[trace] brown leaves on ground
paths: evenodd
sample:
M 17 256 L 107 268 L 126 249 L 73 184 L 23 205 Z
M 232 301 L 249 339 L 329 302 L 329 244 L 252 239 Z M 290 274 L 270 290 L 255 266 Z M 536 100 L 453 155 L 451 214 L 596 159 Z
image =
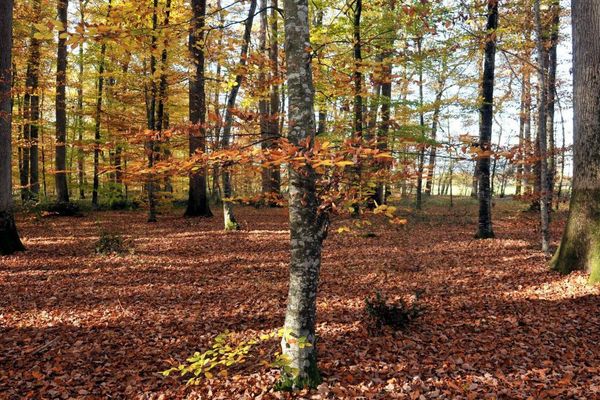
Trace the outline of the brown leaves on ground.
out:
M 496 210 L 496 240 L 474 241 L 474 206 L 450 209 L 436 207 L 423 216 L 406 215 L 409 224 L 372 227 L 377 237 L 332 232 L 325 245 L 318 309 L 319 358 L 325 382 L 315 390 L 291 394 L 270 391 L 278 372 L 251 360 L 225 377 L 217 376 L 196 387 L 185 387 L 180 379 L 163 377 L 158 373 L 197 351 L 205 351 L 214 336 L 226 330 L 247 337 L 282 326 L 287 290 L 288 235 L 286 210 L 244 209 L 237 212 L 244 231 L 223 233 L 220 219 L 185 219 L 174 213 L 162 216 L 157 224 L 146 224 L 143 213 L 113 212 L 90 214 L 85 217 L 18 221 L 29 252 L 0 259 L 0 398 L 140 398 L 163 399 L 312 398 L 422 399 L 541 398 L 600 398 L 600 347 L 596 344 L 600 329 L 599 289 L 587 286 L 581 273 L 563 277 L 548 270 L 538 247 L 537 214 Z M 377 289 L 390 298 L 409 295 L 421 288 L 424 313 L 407 331 L 370 336 L 362 319 L 364 299 Z M 135 245 L 135 253 L 121 256 L 95 256 L 94 245 L 102 228 L 121 233 Z M 562 222 L 554 222 L 553 237 L 558 239 Z

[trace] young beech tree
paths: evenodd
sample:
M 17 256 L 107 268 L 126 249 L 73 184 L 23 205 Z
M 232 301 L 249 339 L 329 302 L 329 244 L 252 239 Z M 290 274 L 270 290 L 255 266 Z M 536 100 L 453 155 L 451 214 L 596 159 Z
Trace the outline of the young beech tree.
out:
M 327 226 L 327 215 L 319 212 L 316 190 L 316 174 L 311 165 L 294 166 L 290 164 L 289 173 L 289 207 L 291 250 L 290 271 L 288 300 L 282 344 L 282 354 L 287 357 L 294 372 L 290 378 L 293 387 L 316 386 L 320 380 L 317 364 L 315 321 L 316 317 L 316 301 L 321 259 L 322 242 L 326 234 Z M 288 95 L 289 141 L 305 152 L 310 152 L 313 146 L 316 127 L 314 112 L 314 88 L 312 78 L 308 14 L 308 0 L 285 0 L 285 50 L 288 84 Z M 305 338 L 309 346 L 302 345 L 297 338 Z
M 487 32 L 485 40 L 484 66 L 482 88 L 482 103 L 479 110 L 480 116 L 480 130 L 479 143 L 481 154 L 477 163 L 479 187 L 478 189 L 479 207 L 479 222 L 476 237 L 481 238 L 491 238 L 495 236 L 492 227 L 491 207 L 492 208 L 490 184 L 490 158 L 493 117 L 494 82 L 495 66 L 496 40 L 496 31 L 498 27 L 498 0 L 487 0 L 487 23 L 486 28 Z
M 12 32 L 13 0 L 1 0 L 0 5 L 0 255 L 5 255 L 24 250 L 18 234 L 14 219 L 12 191 L 11 146 L 11 92 L 12 70 L 11 66 L 12 46 Z
M 561 243 L 551 264 L 556 271 L 567 273 L 576 270 L 587 270 L 590 274 L 590 283 L 600 282 L 600 117 L 600 43 L 597 39 L 600 35 L 600 2 L 584 0 L 572 0 L 573 38 L 574 136 L 574 165 L 573 184 L 569 215 Z

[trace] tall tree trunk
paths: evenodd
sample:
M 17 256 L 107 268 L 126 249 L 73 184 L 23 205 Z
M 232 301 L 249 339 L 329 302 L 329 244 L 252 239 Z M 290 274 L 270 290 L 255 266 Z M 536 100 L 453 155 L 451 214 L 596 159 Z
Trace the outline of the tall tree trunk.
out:
M 574 122 L 574 147 L 573 184 L 569 215 L 560 246 L 551 263 L 554 269 L 565 274 L 577 270 L 583 270 L 590 273 L 589 282 L 594 283 L 600 282 L 600 137 L 600 53 L 600 43 L 597 39 L 600 35 L 600 3 L 595 1 L 572 0 L 573 42 Z
M 353 75 L 354 91 L 353 116 L 353 138 L 355 141 L 354 145 L 358 146 L 363 136 L 363 102 L 362 89 L 363 75 L 361 71 L 362 63 L 361 23 L 362 7 L 362 0 L 355 0 L 353 12 L 353 47 L 354 69 Z M 356 217 L 359 213 L 359 206 L 358 202 L 361 196 L 360 190 L 361 182 L 361 167 L 359 164 L 360 160 L 356 157 L 353 169 L 354 175 L 353 179 L 357 196 L 352 205 L 352 214 Z
M 559 38 L 560 20 L 560 0 L 553 0 L 551 7 L 551 11 L 552 19 L 550 29 L 550 42 L 548 71 L 547 92 L 547 118 L 546 123 L 547 127 L 548 147 L 548 172 L 547 177 L 548 181 L 547 186 L 550 191 L 548 195 L 549 209 L 551 210 L 552 201 L 556 171 L 556 156 L 555 133 L 555 117 L 556 85 L 557 63 L 558 62 L 557 51 Z
M 239 227 L 233 212 L 233 204 L 231 200 L 232 195 L 231 174 L 229 168 L 224 167 L 222 173 L 224 226 L 225 230 L 237 230 Z M 233 122 L 233 113 L 238 92 L 243 80 L 244 73 L 240 71 L 236 74 L 235 84 L 231 89 L 228 99 L 226 108 L 226 112 L 221 143 L 222 149 L 228 148 L 231 140 L 231 130 Z M 242 46 L 240 54 L 239 67 L 245 68 L 254 16 L 257 4 L 257 0 L 251 0 L 248 16 L 246 20 Z
M 445 79 L 442 79 L 437 83 L 441 85 L 436 95 L 434 109 L 432 118 L 431 139 L 436 142 L 437 133 L 437 129 L 439 124 L 439 119 L 441 108 L 441 104 L 443 93 L 443 88 L 445 84 Z M 433 179 L 436 159 L 437 147 L 435 143 L 434 143 L 431 148 L 429 156 L 425 189 L 425 193 L 430 196 L 433 183 Z
M 383 59 L 382 71 L 381 94 L 381 122 L 377 140 L 378 148 L 383 151 L 387 150 L 388 146 L 388 136 L 390 124 L 391 94 L 392 96 L 392 75 L 391 77 L 392 67 L 388 53 Z M 386 186 L 384 182 L 380 181 L 376 185 L 375 200 L 378 205 L 386 204 Z M 389 169 L 389 165 L 386 161 L 384 168 Z
M 206 109 L 205 76 L 204 32 L 206 9 L 206 0 L 193 0 L 192 5 L 194 18 L 193 23 L 193 30 L 190 36 L 189 46 L 195 66 L 194 78 L 190 79 L 189 104 L 190 133 L 189 138 L 189 155 L 193 156 L 196 152 L 206 152 Z M 206 185 L 207 167 L 202 167 L 198 171 L 189 173 L 189 190 L 186 210 L 184 216 L 189 217 L 211 217 L 212 213 L 210 209 Z
M 529 177 L 531 172 L 530 163 L 531 156 L 530 152 L 531 144 L 531 129 L 530 125 L 531 117 L 531 97 L 530 74 L 530 68 L 528 64 L 524 62 L 522 66 L 522 80 L 520 104 L 519 125 L 519 158 L 517 166 L 516 181 L 516 195 L 519 196 L 523 191 L 526 195 L 530 192 L 529 185 Z M 529 54 L 526 59 L 529 60 Z
M 14 207 L 12 195 L 12 169 L 11 128 L 12 106 L 11 102 L 12 68 L 11 60 L 12 52 L 13 0 L 2 0 L 0 4 L 0 255 L 8 255 L 25 249 L 20 240 L 14 218 Z
M 97 94 L 96 98 L 95 117 L 94 144 L 93 177 L 92 200 L 92 204 L 93 208 L 98 208 L 99 204 L 98 192 L 99 190 L 99 163 L 101 139 L 101 120 L 103 96 L 105 62 L 106 47 L 106 43 L 104 40 L 101 45 L 99 66 L 98 71 Z M 110 15 L 112 4 L 112 0 L 108 0 L 107 21 Z
M 316 387 L 321 381 L 317 365 L 317 348 L 315 327 L 316 315 L 316 301 L 321 259 L 322 242 L 326 234 L 327 224 L 325 215 L 319 213 L 316 191 L 316 173 L 309 164 L 289 165 L 289 207 L 291 251 L 289 288 L 282 346 L 282 353 L 288 358 L 292 373 L 283 372 L 284 378 L 289 378 L 289 387 L 296 388 L 307 386 Z M 297 146 L 304 146 L 308 137 L 308 146 L 300 149 L 310 151 L 314 142 L 315 130 L 314 107 L 314 93 L 309 48 L 310 48 L 308 0 L 285 0 L 285 43 L 288 84 L 289 105 L 288 112 L 290 122 L 288 136 L 290 141 Z M 298 338 L 304 338 L 308 346 L 301 345 Z
M 261 146 L 263 152 L 273 146 L 274 138 L 271 137 L 270 108 L 270 84 L 266 71 L 266 66 L 270 59 L 269 49 L 267 47 L 267 31 L 268 21 L 267 4 L 266 0 L 260 0 L 260 17 L 259 44 L 262 63 L 260 69 L 258 78 L 260 89 L 259 110 Z M 273 168 L 264 166 L 261 170 L 261 190 L 267 204 L 273 204 L 269 198 L 272 192 L 272 176 Z
M 481 153 L 477 163 L 479 185 L 478 189 L 479 209 L 479 219 L 478 230 L 476 236 L 478 238 L 490 238 L 494 237 L 492 225 L 492 206 L 490 184 L 490 163 L 491 143 L 493 120 L 494 82 L 495 68 L 496 38 L 496 31 L 498 27 L 498 0 L 488 0 L 487 9 L 486 41 L 485 46 L 484 66 L 482 88 L 482 103 L 480 107 L 480 129 L 479 142 Z
M 168 113 L 166 110 L 166 105 L 168 97 L 168 84 L 166 71 L 168 67 L 167 63 L 168 55 L 167 48 L 169 44 L 167 35 L 163 41 L 163 46 L 161 54 L 161 66 L 159 82 L 157 114 L 156 119 L 156 128 L 160 142 L 160 147 L 156 156 L 158 159 L 166 159 L 170 157 L 170 153 L 168 140 L 163 134 L 165 129 L 168 129 Z M 162 26 L 163 29 L 168 29 L 171 10 L 171 0 L 166 0 L 165 5 L 165 17 Z M 165 191 L 172 191 L 170 179 L 167 175 L 164 179 Z
M 549 180 L 548 178 L 547 129 L 547 121 L 546 117 L 547 103 L 547 89 L 548 91 L 546 71 L 547 69 L 546 62 L 544 36 L 542 29 L 540 6 L 540 0 L 536 0 L 535 5 L 535 13 L 537 37 L 537 50 L 539 59 L 538 78 L 540 89 L 540 99 L 538 107 L 538 139 L 540 159 L 540 200 L 541 234 L 541 246 L 544 253 L 549 253 L 549 201 L 551 188 L 548 187 Z
M 151 136 L 145 144 L 148 160 L 148 166 L 150 171 L 147 179 L 148 213 L 148 222 L 157 222 L 156 211 L 156 176 L 152 170 L 156 161 L 157 153 L 157 141 L 159 134 L 157 127 L 157 114 L 158 90 L 155 76 L 156 74 L 157 62 L 155 54 L 157 50 L 157 35 L 158 17 L 157 12 L 158 4 L 158 0 L 154 0 L 153 4 L 151 45 L 150 68 L 151 89 L 150 104 L 147 108 L 148 115 L 147 118 L 148 128 L 151 132 Z
M 419 60 L 419 67 L 418 65 L 419 77 L 418 85 L 419 87 L 419 115 L 420 137 L 424 138 L 425 129 L 424 112 L 423 108 L 424 104 L 423 81 L 423 63 L 424 61 L 422 55 L 422 42 L 423 38 L 421 36 L 417 38 L 417 49 Z M 417 210 L 422 210 L 422 189 L 424 166 L 425 148 L 425 144 L 421 142 L 417 162 L 417 177 L 416 200 L 415 206 Z
M 276 140 L 280 137 L 279 123 L 280 117 L 279 74 L 279 53 L 278 30 L 278 0 L 271 0 L 271 15 L 270 34 L 271 32 L 269 54 L 271 66 L 272 79 L 270 95 L 270 107 L 269 128 L 271 137 Z M 275 194 L 280 195 L 281 178 L 280 165 L 276 165 L 271 168 L 270 173 L 271 184 L 270 191 Z M 276 144 L 272 142 L 272 147 Z
M 66 161 L 66 134 L 67 128 L 66 105 L 66 80 L 67 58 L 67 46 L 66 42 L 67 36 L 67 18 L 68 0 L 58 0 L 57 7 L 58 20 L 63 24 L 59 31 L 57 55 L 56 86 L 56 122 L 55 173 L 55 181 L 58 203 L 69 203 L 69 193 L 67 184 Z
M 37 29 L 32 27 L 26 73 L 26 89 L 24 97 L 24 118 L 25 122 L 23 128 L 24 145 L 21 175 L 22 197 L 23 200 L 30 200 L 36 198 L 39 192 L 38 171 L 38 143 L 37 145 L 39 126 L 39 97 L 38 92 L 40 56 L 40 42 L 35 36 Z M 33 5 L 34 12 L 36 17 L 35 20 L 39 21 L 41 17 L 41 0 L 34 0 Z
M 85 196 L 84 183 L 85 185 L 85 153 L 83 147 L 83 135 L 84 131 L 83 118 L 83 94 L 84 72 L 84 52 L 83 45 L 79 45 L 78 56 L 78 77 L 77 100 L 77 139 L 78 143 L 77 156 L 77 166 L 78 178 L 79 198 L 84 200 Z M 83 27 L 85 20 L 84 2 L 83 0 L 79 0 L 80 23 Z

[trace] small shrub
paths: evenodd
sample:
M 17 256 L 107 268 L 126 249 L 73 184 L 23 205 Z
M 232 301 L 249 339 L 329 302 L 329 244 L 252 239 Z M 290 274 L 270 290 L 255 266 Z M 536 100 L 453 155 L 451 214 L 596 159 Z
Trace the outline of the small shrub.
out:
M 120 235 L 104 231 L 100 235 L 100 236 L 95 246 L 95 254 L 107 255 L 116 254 L 133 253 L 133 248 L 131 243 L 123 239 L 124 238 Z
M 400 300 L 396 302 L 391 302 L 384 298 L 378 290 L 374 296 L 365 299 L 365 311 L 368 317 L 367 321 L 371 332 L 378 332 L 384 327 L 388 327 L 395 331 L 404 329 L 415 319 L 421 314 L 422 310 L 417 304 L 417 300 L 422 292 L 415 292 L 414 300 L 409 303 Z

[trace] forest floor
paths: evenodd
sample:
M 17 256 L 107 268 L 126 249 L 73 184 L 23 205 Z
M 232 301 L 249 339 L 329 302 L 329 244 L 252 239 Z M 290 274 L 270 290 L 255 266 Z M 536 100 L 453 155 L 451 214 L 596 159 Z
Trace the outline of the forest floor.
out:
M 419 214 L 399 209 L 408 221 L 406 225 L 373 224 L 369 236 L 357 231 L 336 233 L 344 221 L 336 221 L 325 244 L 318 304 L 319 364 L 325 382 L 316 391 L 291 394 L 271 391 L 278 371 L 258 362 L 278 349 L 277 340 L 259 346 L 263 355 L 250 357 L 246 363 L 232 368 L 227 377 L 216 375 L 191 388 L 184 381 L 176 376 L 164 377 L 159 373 L 197 351 L 207 350 L 215 336 L 227 330 L 245 338 L 282 326 L 287 293 L 288 234 L 286 209 L 237 209 L 242 231 L 226 233 L 221 230 L 222 219 L 183 219 L 179 209 L 163 213 L 156 224 L 147 224 L 143 212 L 96 212 L 80 218 L 38 218 L 20 215 L 18 221 L 28 252 L 0 259 L 0 398 L 62 398 L 235 399 L 256 398 L 481 399 L 600 398 L 600 288 L 587 286 L 584 274 L 562 276 L 548 270 L 539 248 L 538 214 L 521 211 L 526 205 L 499 200 L 494 211 L 496 240 L 474 240 L 476 205 L 466 200 L 451 209 L 438 202 Z M 371 334 L 364 319 L 364 299 L 378 290 L 388 298 L 404 298 L 422 289 L 419 302 L 424 312 L 405 331 Z M 102 230 L 120 233 L 133 243 L 134 253 L 120 256 L 97 256 L 93 249 Z M 557 212 L 551 233 L 557 243 L 566 215 Z

